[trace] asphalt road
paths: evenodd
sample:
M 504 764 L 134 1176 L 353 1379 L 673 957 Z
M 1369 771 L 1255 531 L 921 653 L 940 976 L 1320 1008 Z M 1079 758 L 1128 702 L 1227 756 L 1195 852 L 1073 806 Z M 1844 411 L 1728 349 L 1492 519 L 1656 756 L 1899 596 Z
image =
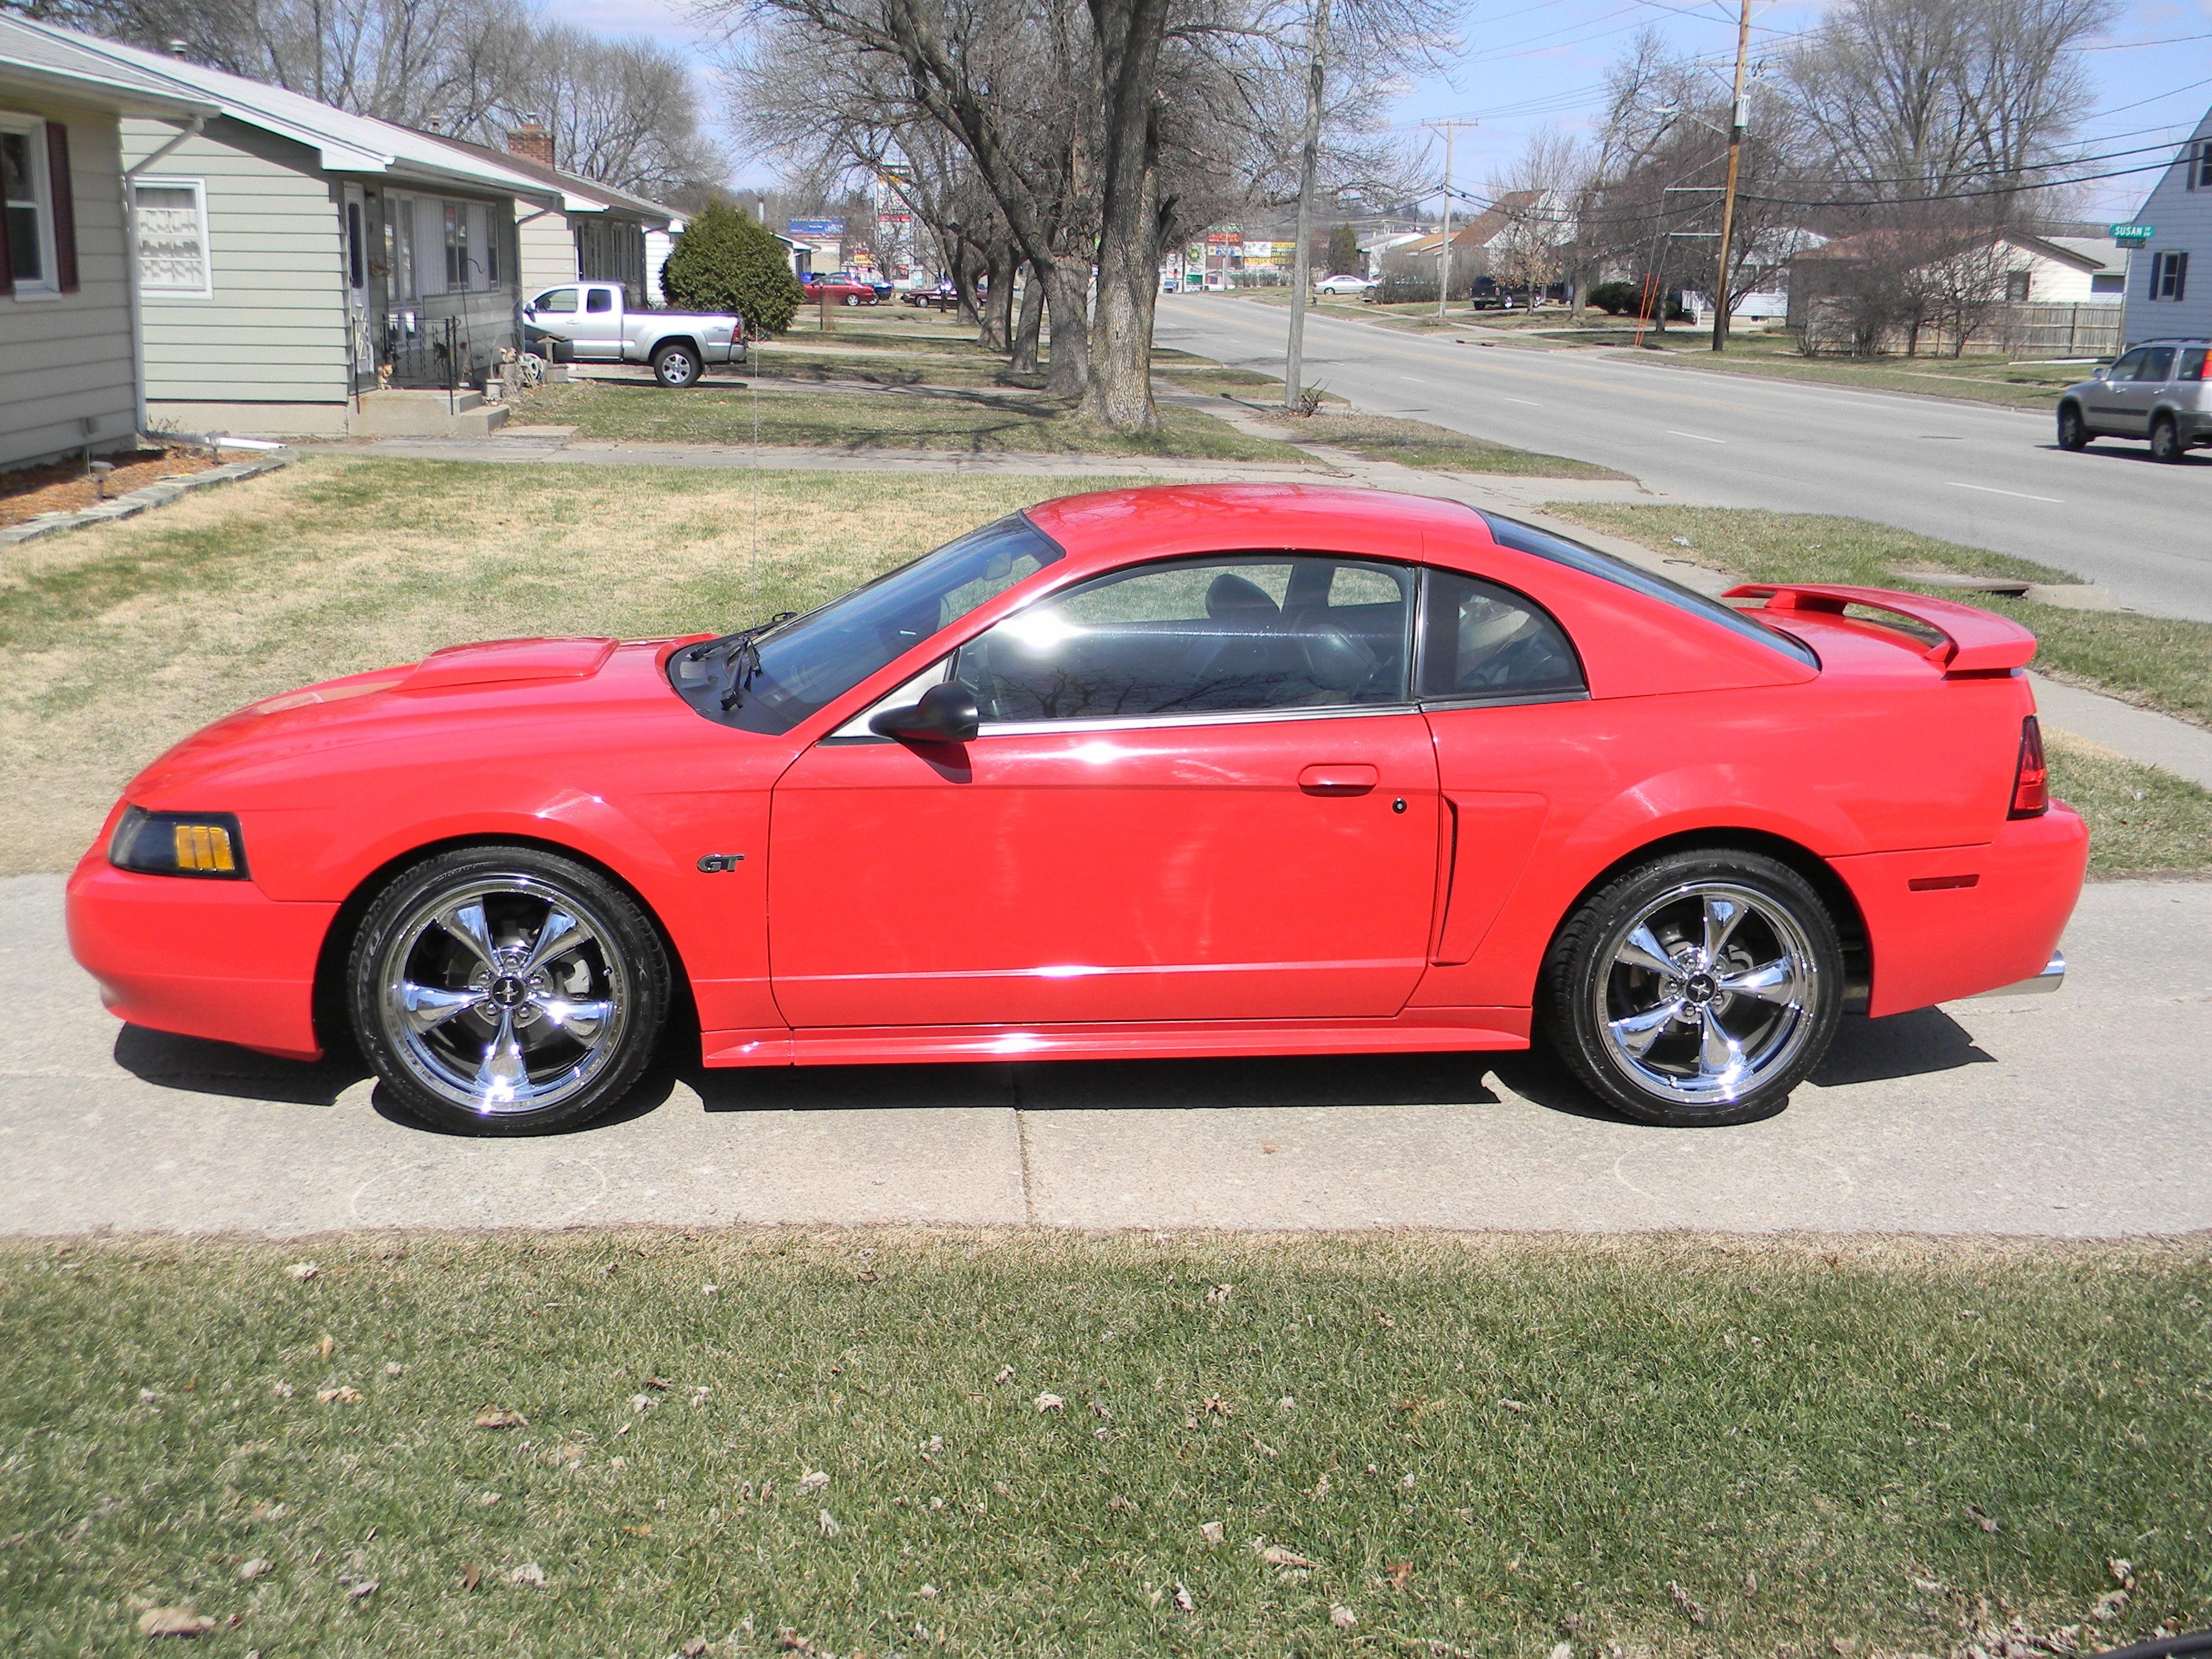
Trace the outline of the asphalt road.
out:
M 2198 450 L 2182 465 L 2153 464 L 2142 444 L 2101 443 L 2076 454 L 2057 449 L 2047 415 L 1942 400 L 1694 370 L 1640 361 L 1631 352 L 1561 352 L 1411 334 L 1324 315 L 1308 316 L 1304 376 L 1374 413 L 1410 416 L 1484 438 L 1613 466 L 1657 490 L 1700 504 L 1846 514 L 2039 560 L 2105 586 L 2124 605 L 2212 622 L 2212 450 Z M 1286 310 L 1224 295 L 1162 296 L 1158 312 L 1157 342 L 1279 375 L 1284 371 Z
M 445 1137 L 388 1109 L 356 1063 L 302 1066 L 117 1025 L 65 951 L 58 876 L 0 879 L 0 970 L 13 988 L 0 1059 L 0 1234 L 234 1231 L 279 1237 L 369 1228 L 922 1223 L 1009 1226 L 1899 1231 L 2082 1237 L 2212 1228 L 2212 1115 L 2205 1109 L 2204 1037 L 2212 1029 L 2212 884 L 2105 884 L 2087 888 L 2065 941 L 2072 973 L 2057 995 L 1974 1002 L 1874 1022 L 1850 1020 L 1826 1065 L 1784 1114 L 1762 1124 L 1690 1133 L 1638 1127 L 1598 1114 L 1550 1065 L 1528 1055 L 946 1066 L 659 1073 L 615 1116 L 575 1133 L 515 1142 Z

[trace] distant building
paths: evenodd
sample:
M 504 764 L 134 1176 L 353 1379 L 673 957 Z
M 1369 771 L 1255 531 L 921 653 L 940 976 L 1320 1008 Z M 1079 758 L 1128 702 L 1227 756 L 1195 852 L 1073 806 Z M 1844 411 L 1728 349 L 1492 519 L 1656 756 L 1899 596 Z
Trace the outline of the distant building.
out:
M 2212 337 L 2212 112 L 2209 112 L 2188 141 L 2184 143 L 2135 216 L 2135 222 L 2150 228 L 2150 238 L 2130 252 L 2125 292 L 2124 343 L 2175 336 Z

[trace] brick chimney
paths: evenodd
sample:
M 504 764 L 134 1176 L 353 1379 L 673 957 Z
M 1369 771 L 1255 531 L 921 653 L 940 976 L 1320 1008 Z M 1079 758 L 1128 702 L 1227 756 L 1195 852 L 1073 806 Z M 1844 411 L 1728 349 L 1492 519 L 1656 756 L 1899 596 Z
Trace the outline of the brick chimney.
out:
M 525 124 L 506 134 L 506 148 L 510 154 L 548 167 L 555 167 L 554 136 L 532 117 L 525 118 Z

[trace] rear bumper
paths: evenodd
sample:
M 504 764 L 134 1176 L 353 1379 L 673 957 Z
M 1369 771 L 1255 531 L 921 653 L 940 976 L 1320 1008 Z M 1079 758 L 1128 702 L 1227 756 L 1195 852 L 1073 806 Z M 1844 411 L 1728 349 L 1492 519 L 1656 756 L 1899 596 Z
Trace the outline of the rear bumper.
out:
M 2028 979 L 1978 994 L 1978 997 L 1991 998 L 2054 993 L 2062 988 L 2067 964 L 2063 952 L 2055 951 L 2049 963 L 2043 970 Z
M 2080 894 L 2088 850 L 2087 830 L 2078 815 L 2060 802 L 2039 817 L 2008 821 L 1992 842 L 1980 846 L 1844 857 L 1832 866 L 1850 887 L 1866 921 L 1871 957 L 1870 1014 L 1879 1016 L 1984 994 L 2004 992 L 2048 975 L 2063 933 Z
M 315 1059 L 322 1053 L 313 1024 L 313 999 L 317 958 L 337 907 L 335 903 L 280 902 L 269 898 L 250 881 L 204 881 L 118 872 L 97 847 L 81 861 L 67 886 L 65 921 L 72 954 L 97 981 L 104 1005 L 120 1019 L 157 1030 L 222 1041 L 290 1058 Z

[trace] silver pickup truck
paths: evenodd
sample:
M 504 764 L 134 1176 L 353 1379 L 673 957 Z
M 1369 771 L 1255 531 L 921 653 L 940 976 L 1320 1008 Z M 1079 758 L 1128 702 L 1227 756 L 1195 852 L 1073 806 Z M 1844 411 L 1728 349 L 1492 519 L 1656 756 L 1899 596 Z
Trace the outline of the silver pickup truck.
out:
M 584 282 L 544 289 L 526 301 L 522 313 L 526 348 L 557 362 L 649 363 L 660 385 L 676 389 L 696 384 L 707 365 L 741 364 L 747 360 L 742 321 L 734 316 L 627 308 L 622 284 Z

